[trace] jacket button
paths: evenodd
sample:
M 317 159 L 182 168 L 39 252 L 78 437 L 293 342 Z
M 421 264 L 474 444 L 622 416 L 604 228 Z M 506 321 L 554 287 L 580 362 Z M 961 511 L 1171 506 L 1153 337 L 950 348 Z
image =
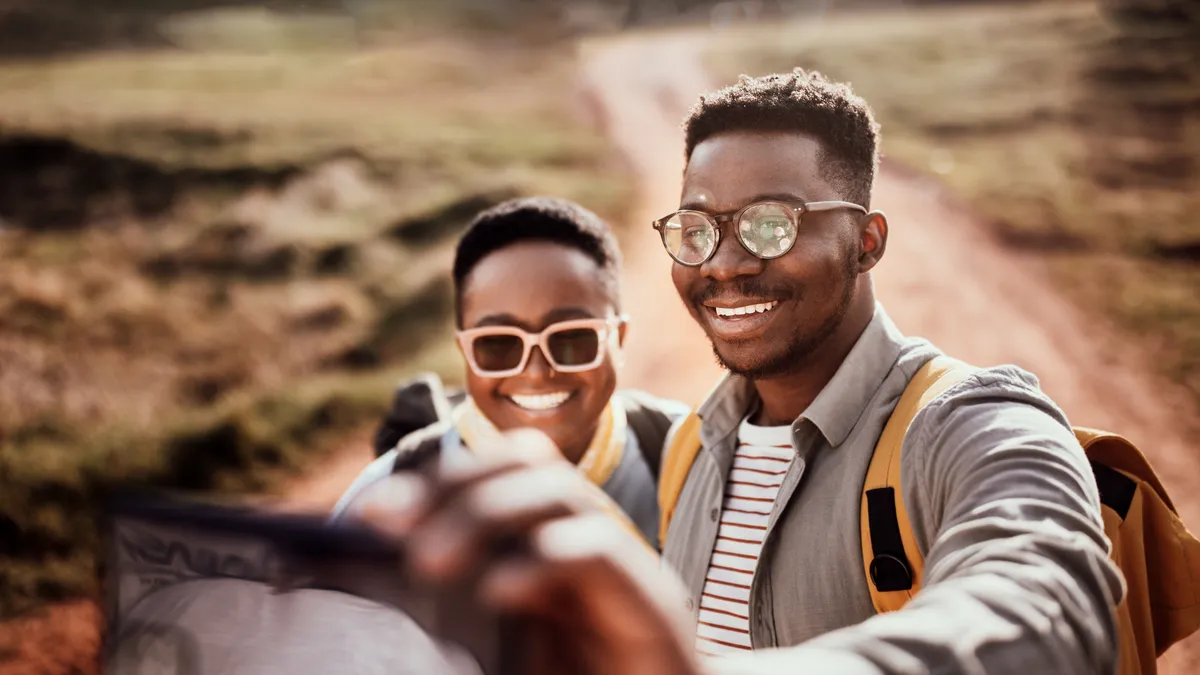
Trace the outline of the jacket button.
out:
M 720 507 L 714 507 L 710 512 L 711 521 L 715 522 L 719 520 L 720 514 Z
M 688 611 L 692 611 L 694 607 L 694 603 L 692 599 L 688 598 L 690 599 L 687 599 L 685 604 L 686 608 Z

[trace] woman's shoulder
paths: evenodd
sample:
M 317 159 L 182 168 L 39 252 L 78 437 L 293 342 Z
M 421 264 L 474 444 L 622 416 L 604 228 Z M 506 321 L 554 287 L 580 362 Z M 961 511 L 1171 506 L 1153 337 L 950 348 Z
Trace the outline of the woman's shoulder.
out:
M 627 413 L 642 407 L 652 414 L 662 415 L 671 422 L 687 415 L 690 411 L 690 407 L 681 401 L 657 396 L 648 392 L 637 389 L 621 389 L 614 394 L 614 398 L 622 402 Z
M 393 448 L 382 454 L 365 467 L 342 495 L 331 514 L 331 521 L 338 521 L 352 508 L 355 501 L 371 486 L 397 471 L 416 469 L 438 456 L 444 448 L 457 445 L 457 437 L 451 425 L 445 421 L 441 421 L 412 432 L 403 437 Z

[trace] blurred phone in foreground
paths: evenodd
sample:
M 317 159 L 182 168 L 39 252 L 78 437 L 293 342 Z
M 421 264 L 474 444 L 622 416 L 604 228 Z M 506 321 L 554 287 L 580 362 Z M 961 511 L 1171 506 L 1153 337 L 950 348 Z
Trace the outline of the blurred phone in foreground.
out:
M 356 673 L 444 675 L 507 675 L 518 672 L 522 631 L 517 621 L 495 615 L 474 602 L 474 588 L 424 588 L 409 582 L 403 549 L 354 524 L 330 524 L 318 516 L 273 513 L 159 495 L 129 494 L 112 501 L 106 520 L 107 623 L 104 672 L 114 675 L 239 675 L 243 673 Z

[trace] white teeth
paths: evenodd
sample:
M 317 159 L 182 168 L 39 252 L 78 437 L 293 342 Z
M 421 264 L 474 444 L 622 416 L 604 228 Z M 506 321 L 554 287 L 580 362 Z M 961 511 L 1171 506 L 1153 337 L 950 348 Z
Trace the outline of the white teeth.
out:
M 547 410 L 555 408 L 566 402 L 571 396 L 571 392 L 554 392 L 556 393 L 532 395 L 514 395 L 509 398 L 520 407 L 529 410 Z
M 722 317 L 748 315 L 746 314 L 764 313 L 774 308 L 778 304 L 778 300 L 767 303 L 762 303 L 734 308 L 722 308 L 720 307 L 714 308 L 717 315 Z

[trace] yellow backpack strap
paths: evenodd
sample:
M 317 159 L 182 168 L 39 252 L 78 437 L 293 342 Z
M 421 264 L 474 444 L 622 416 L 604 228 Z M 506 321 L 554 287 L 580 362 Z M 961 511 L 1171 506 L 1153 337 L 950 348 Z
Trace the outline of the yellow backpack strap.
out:
M 918 412 L 931 401 L 954 385 L 966 379 L 973 371 L 969 365 L 940 355 L 924 365 L 914 376 L 901 396 L 878 441 L 864 483 L 861 501 L 861 538 L 864 566 L 873 603 L 878 613 L 899 609 L 919 591 L 923 574 L 923 557 L 919 551 L 903 501 L 901 486 L 901 449 L 907 431 Z
M 668 528 L 677 502 L 693 463 L 701 448 L 700 432 L 701 428 L 701 419 L 695 412 L 691 412 L 680 424 L 668 441 L 658 487 L 658 500 L 660 509 L 659 546 L 665 546 Z

